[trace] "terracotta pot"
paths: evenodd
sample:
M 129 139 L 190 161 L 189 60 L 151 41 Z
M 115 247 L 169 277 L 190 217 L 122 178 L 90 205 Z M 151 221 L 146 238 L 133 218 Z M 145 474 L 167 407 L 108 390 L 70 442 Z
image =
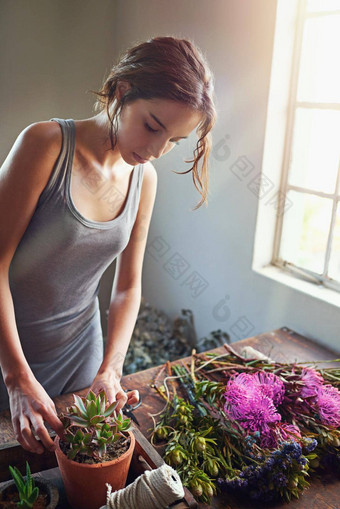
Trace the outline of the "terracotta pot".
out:
M 106 494 L 107 490 L 106 483 L 109 483 L 112 487 L 112 492 L 125 487 L 127 477 L 135 445 L 135 438 L 132 432 L 129 430 L 130 442 L 128 450 L 119 457 L 111 461 L 106 461 L 102 463 L 90 464 L 84 464 L 68 459 L 66 455 L 60 450 L 59 439 L 57 435 L 55 439 L 57 447 L 55 452 L 58 464 L 62 477 L 68 501 L 73 509 L 97 509 L 106 503 Z
M 39 492 L 47 494 L 47 502 L 46 509 L 54 509 L 57 507 L 59 500 L 59 493 L 57 487 L 49 481 L 35 475 L 34 473 L 32 476 L 35 482 L 35 486 L 39 487 Z M 13 480 L 3 483 L 0 489 L 0 497 L 2 501 L 6 502 L 6 496 L 12 493 L 17 493 L 17 488 Z

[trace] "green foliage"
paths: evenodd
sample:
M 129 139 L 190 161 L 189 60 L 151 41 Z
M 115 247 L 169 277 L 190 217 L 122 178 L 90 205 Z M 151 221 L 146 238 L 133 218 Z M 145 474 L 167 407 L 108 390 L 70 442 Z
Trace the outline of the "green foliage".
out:
M 68 453 L 68 458 L 73 460 L 78 455 L 85 454 L 100 460 L 107 451 L 107 447 L 126 435 L 131 428 L 131 420 L 128 418 L 124 419 L 121 413 L 116 412 L 117 401 L 109 405 L 104 390 L 97 395 L 90 391 L 86 397 L 81 397 L 74 394 L 74 404 L 67 408 L 67 413 L 61 416 L 65 431 L 65 441 L 70 444 L 70 449 Z
M 26 460 L 26 480 L 21 474 L 17 467 L 8 466 L 10 471 L 13 478 L 18 491 L 20 500 L 17 504 L 18 507 L 24 509 L 32 509 L 34 503 L 38 497 L 39 493 L 39 489 L 35 485 L 34 479 L 32 478 L 30 468 L 28 463 Z
M 219 445 L 223 440 L 223 431 L 216 420 L 207 415 L 203 416 L 199 409 L 182 398 L 175 395 L 172 400 L 172 414 L 168 411 L 162 415 L 159 423 L 152 435 L 152 440 L 168 439 L 163 460 L 177 470 L 184 486 L 188 487 L 196 498 L 203 502 L 209 503 L 212 496 L 216 494 L 216 477 L 228 471 L 228 465 L 219 451 Z

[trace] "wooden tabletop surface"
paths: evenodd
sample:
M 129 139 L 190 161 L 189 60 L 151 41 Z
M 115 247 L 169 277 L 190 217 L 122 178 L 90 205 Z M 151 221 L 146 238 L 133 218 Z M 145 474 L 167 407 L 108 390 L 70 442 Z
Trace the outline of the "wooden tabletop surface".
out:
M 339 353 L 308 339 L 285 327 L 233 343 L 233 347 L 239 354 L 245 346 L 251 346 L 262 353 L 279 362 L 286 362 L 328 360 L 339 358 Z M 299 500 L 293 500 L 288 504 L 284 502 L 276 504 L 256 506 L 254 502 L 249 503 L 223 496 L 215 497 L 211 505 L 199 504 L 199 509 L 206 509 L 210 507 L 214 509 L 249 509 L 257 507 L 288 507 L 292 509 L 340 509 L 340 478 L 332 478 L 313 480 L 310 487 Z M 134 412 L 140 424 L 140 431 L 149 439 L 152 428 L 152 417 L 148 414 L 155 414 L 164 408 L 164 401 L 151 386 L 160 368 L 153 368 L 123 377 L 124 388 L 139 390 L 142 398 L 142 405 Z M 225 353 L 224 346 L 210 351 L 218 353 Z M 156 449 L 161 455 L 165 447 L 158 445 Z M 319 366 L 329 366 L 330 364 L 324 364 L 320 363 Z M 186 360 L 190 360 L 189 356 Z
M 240 353 L 245 346 L 251 346 L 279 362 L 312 361 L 331 360 L 339 357 L 339 353 L 321 345 L 285 327 L 233 343 L 233 348 Z M 32 471 L 36 472 L 49 468 L 55 467 L 54 455 L 50 454 L 39 455 L 27 453 L 15 442 L 9 412 L 3 412 L 0 416 L 0 481 L 8 477 L 8 465 L 29 459 Z M 164 408 L 164 401 L 152 387 L 155 378 L 160 370 L 160 366 L 122 377 L 122 384 L 125 389 L 139 389 L 143 404 L 134 412 L 139 422 L 141 432 L 149 439 L 153 422 L 150 414 L 156 414 Z M 283 502 L 273 505 L 261 504 L 261 508 L 268 507 L 288 507 L 292 509 L 340 509 L 340 478 L 332 477 L 312 481 L 310 487 L 300 499 L 292 501 L 288 504 Z M 214 509 L 249 509 L 257 507 L 254 503 L 242 502 L 225 495 L 214 498 L 212 505 L 199 504 L 199 509 L 206 509 L 210 507 Z M 72 395 L 63 395 L 54 399 L 59 412 L 72 402 Z M 215 352 L 225 352 L 225 348 L 221 347 L 210 351 Z M 161 454 L 164 447 L 156 447 L 157 451 Z M 86 394 L 86 390 L 78 392 L 80 394 Z

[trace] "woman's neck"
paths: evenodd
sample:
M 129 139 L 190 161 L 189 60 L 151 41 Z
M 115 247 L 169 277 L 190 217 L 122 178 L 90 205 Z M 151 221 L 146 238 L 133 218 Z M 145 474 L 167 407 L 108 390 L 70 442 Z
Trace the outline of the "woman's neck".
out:
M 127 164 L 123 159 L 117 146 L 112 151 L 110 137 L 110 124 L 105 110 L 98 114 L 87 119 L 79 120 L 75 120 L 76 126 L 76 150 L 80 151 L 88 160 L 102 168 L 102 171 L 118 178 L 123 177 L 132 170 L 132 166 Z

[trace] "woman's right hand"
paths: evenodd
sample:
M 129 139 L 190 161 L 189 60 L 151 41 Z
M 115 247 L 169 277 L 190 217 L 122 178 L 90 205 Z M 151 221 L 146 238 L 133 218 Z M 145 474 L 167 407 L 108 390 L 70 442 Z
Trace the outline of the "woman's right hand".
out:
M 47 422 L 56 433 L 62 437 L 64 429 L 62 423 L 58 417 L 54 403 L 47 393 L 38 381 L 33 376 L 22 380 L 18 380 L 8 388 L 11 416 L 16 439 L 21 444 L 23 448 L 29 451 L 41 454 L 44 450 L 42 446 L 51 451 L 55 451 L 55 445 L 49 434 L 47 429 L 44 423 Z M 41 443 L 35 438 L 34 433 L 39 437 Z

